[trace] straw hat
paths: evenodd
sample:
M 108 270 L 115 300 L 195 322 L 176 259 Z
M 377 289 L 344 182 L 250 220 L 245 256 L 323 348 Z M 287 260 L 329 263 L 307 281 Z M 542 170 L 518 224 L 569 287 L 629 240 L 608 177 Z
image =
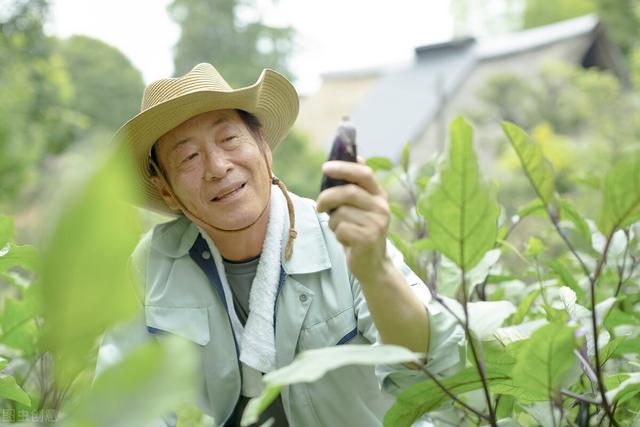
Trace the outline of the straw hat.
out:
M 293 124 L 298 114 L 299 102 L 298 94 L 293 86 L 284 76 L 270 69 L 264 69 L 256 84 L 234 90 L 211 64 L 203 63 L 197 65 L 188 73 L 181 77 L 158 80 L 148 85 L 144 90 L 141 108 L 141 112 L 126 123 L 116 133 L 115 140 L 133 154 L 140 180 L 140 192 L 143 196 L 142 206 L 165 214 L 176 215 L 167 206 L 151 181 L 149 159 L 151 147 L 161 136 L 194 116 L 210 111 L 221 109 L 239 109 L 250 113 L 257 117 L 261 124 L 265 139 L 272 151 L 285 136 Z

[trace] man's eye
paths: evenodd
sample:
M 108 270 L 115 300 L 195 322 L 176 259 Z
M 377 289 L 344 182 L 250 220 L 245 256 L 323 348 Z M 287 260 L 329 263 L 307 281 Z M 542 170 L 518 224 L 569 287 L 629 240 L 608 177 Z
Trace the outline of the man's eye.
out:
M 193 159 L 198 156 L 198 153 L 192 153 L 183 159 L 182 163 L 184 163 Z
M 232 135 L 230 136 L 229 136 L 223 139 L 223 142 L 228 142 L 232 141 L 236 138 L 238 137 L 236 135 Z

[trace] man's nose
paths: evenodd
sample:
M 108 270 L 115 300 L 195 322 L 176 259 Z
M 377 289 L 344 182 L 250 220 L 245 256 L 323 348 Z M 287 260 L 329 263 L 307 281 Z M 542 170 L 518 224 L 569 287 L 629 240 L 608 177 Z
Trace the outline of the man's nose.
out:
M 223 153 L 215 149 L 206 154 L 205 157 L 204 174 L 203 178 L 209 181 L 224 178 L 232 168 L 232 164 Z

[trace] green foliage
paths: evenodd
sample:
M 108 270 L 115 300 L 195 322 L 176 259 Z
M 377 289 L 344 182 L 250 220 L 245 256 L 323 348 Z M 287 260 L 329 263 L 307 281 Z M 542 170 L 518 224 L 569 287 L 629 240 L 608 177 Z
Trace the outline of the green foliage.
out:
M 640 151 L 637 151 L 620 160 L 605 177 L 603 189 L 603 198 L 602 207 L 599 220 L 599 228 L 607 237 L 618 229 L 625 228 L 640 220 Z
M 572 18 L 595 12 L 597 8 L 597 0 L 558 0 L 552 3 L 544 0 L 526 0 L 523 23 L 524 28 L 528 28 L 540 26 Z
M 479 175 L 477 159 L 472 147 L 472 129 L 462 118 L 458 118 L 451 124 L 451 142 L 448 156 L 439 169 L 439 180 L 432 180 L 426 194 L 419 202 L 419 211 L 429 224 L 430 238 L 436 248 L 465 271 L 469 270 L 479 262 L 487 251 L 494 246 L 497 233 L 497 220 L 499 211 L 496 201 Z
M 315 199 L 319 193 L 320 189 L 322 173 L 322 165 L 325 156 L 311 143 L 307 137 L 294 129 L 287 136 L 278 146 L 273 154 L 273 168 L 274 174 L 280 178 L 287 186 L 289 190 L 301 196 Z
M 182 75 L 201 62 L 209 62 L 215 65 L 218 70 L 233 87 L 247 86 L 254 83 L 261 70 L 266 67 L 275 69 L 288 75 L 287 59 L 293 48 L 292 39 L 294 33 L 292 27 L 274 27 L 263 23 L 260 17 L 248 17 L 246 13 L 255 14 L 253 2 L 241 2 L 237 0 L 174 0 L 168 7 L 169 14 L 181 29 L 181 35 L 175 47 L 174 66 L 174 75 Z
M 144 83 L 140 72 L 135 69 L 127 57 L 117 49 L 99 40 L 84 36 L 73 36 L 68 39 L 58 41 L 57 50 L 67 66 L 70 79 L 73 83 L 74 96 L 70 103 L 76 111 L 89 119 L 88 126 L 102 126 L 112 133 L 129 119 L 139 112 L 140 99 L 144 88 Z

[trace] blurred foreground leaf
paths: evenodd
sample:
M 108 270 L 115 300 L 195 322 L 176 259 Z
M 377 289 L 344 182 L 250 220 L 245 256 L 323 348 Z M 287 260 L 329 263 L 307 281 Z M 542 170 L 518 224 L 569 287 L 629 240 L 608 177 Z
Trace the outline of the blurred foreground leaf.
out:
M 348 365 L 369 365 L 403 363 L 416 361 L 425 355 L 419 353 L 415 353 L 403 347 L 391 345 L 370 346 L 366 345 L 342 345 L 301 352 L 290 365 L 269 373 L 263 377 L 266 386 L 261 395 L 250 400 L 242 417 L 241 425 L 246 426 L 256 422 L 259 416 L 279 394 L 281 388 L 286 385 L 303 382 L 314 382 L 330 371 Z
M 135 427 L 144 426 L 175 409 L 179 404 L 194 400 L 197 389 L 199 370 L 198 356 L 193 343 L 174 336 L 170 336 L 157 341 L 153 340 L 134 351 L 120 363 L 108 368 L 99 375 L 90 391 L 71 412 L 63 427 Z
M 112 154 L 105 163 L 92 173 L 67 201 L 56 222 L 43 254 L 42 278 L 43 310 L 45 325 L 43 340 L 46 348 L 54 353 L 57 378 L 65 383 L 69 381 L 82 369 L 88 365 L 97 337 L 108 327 L 131 316 L 139 304 L 127 270 L 128 258 L 138 239 L 138 223 L 135 210 L 132 206 L 125 204 L 124 200 L 134 200 L 131 169 L 129 159 L 124 156 Z

